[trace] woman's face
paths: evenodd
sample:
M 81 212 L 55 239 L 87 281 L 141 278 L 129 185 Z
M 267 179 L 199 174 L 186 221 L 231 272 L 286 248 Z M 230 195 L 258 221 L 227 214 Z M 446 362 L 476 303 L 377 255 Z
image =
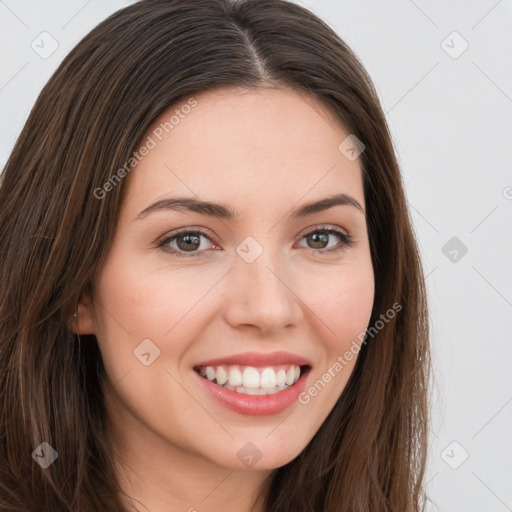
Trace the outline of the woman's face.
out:
M 338 146 L 349 136 L 321 105 L 289 89 L 252 91 L 232 88 L 199 93 L 164 112 L 143 139 L 139 162 L 127 176 L 117 229 L 111 250 L 97 280 L 90 309 L 91 328 L 97 337 L 111 388 L 106 394 L 108 414 L 118 432 L 143 443 L 146 451 L 164 454 L 166 447 L 228 468 L 270 469 L 285 465 L 300 453 L 320 427 L 342 393 L 355 364 L 361 336 L 370 319 L 374 295 L 374 281 L 365 216 L 353 203 L 302 210 L 304 206 L 344 193 L 365 209 L 360 158 L 347 158 Z M 195 202 L 189 207 L 172 207 L 170 200 L 180 198 Z M 303 366 L 298 383 L 293 365 Z M 251 359 L 247 354 L 265 355 L 268 359 Z M 222 206 L 192 206 L 204 202 Z M 345 246 L 345 234 L 354 242 Z M 81 306 L 80 317 L 88 314 Z

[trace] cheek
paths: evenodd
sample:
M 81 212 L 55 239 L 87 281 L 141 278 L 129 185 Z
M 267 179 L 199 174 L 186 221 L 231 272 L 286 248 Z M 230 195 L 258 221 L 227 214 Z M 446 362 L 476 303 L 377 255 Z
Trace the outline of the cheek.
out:
M 124 258 L 114 251 L 105 265 L 98 281 L 98 292 L 103 306 L 100 310 L 104 327 L 115 329 L 124 328 L 125 337 L 129 333 L 132 340 L 154 337 L 160 339 L 183 317 L 197 299 L 193 280 L 193 276 L 181 277 L 176 274 L 146 267 L 128 257 Z
M 136 359 L 137 355 L 147 353 L 149 348 L 152 359 L 156 355 L 150 368 L 172 368 L 177 366 L 190 346 L 192 341 L 199 338 L 206 322 L 215 308 L 211 302 L 213 295 L 208 293 L 223 274 L 212 272 L 206 275 L 193 269 L 177 271 L 141 264 L 142 258 L 138 260 L 123 255 L 123 251 L 113 250 L 98 279 L 97 290 L 100 303 L 96 320 L 96 332 L 102 355 L 112 380 L 120 379 L 129 369 L 132 373 L 130 378 L 135 379 L 133 370 L 147 369 Z
M 336 403 L 346 386 L 356 364 L 364 334 L 370 320 L 374 298 L 374 276 L 371 264 L 362 264 L 363 258 L 358 263 L 348 264 L 338 271 L 334 273 L 329 270 L 329 279 L 324 279 L 324 284 L 314 287 L 310 284 L 306 302 L 312 304 L 311 309 L 315 313 L 310 320 L 314 325 L 313 339 L 320 347 L 323 357 L 309 380 L 308 385 L 299 397 L 298 401 L 309 413 L 311 432 L 316 432 Z
M 335 273 L 330 272 L 329 279 L 325 279 L 323 283 L 308 287 L 307 297 L 306 301 L 318 318 L 316 324 L 321 332 L 325 333 L 323 340 L 325 347 L 329 353 L 329 357 L 333 358 L 342 353 L 356 340 L 359 344 L 360 336 L 368 326 L 374 301 L 374 277 L 371 265 L 362 266 L 358 265 L 346 267 Z
M 187 313 L 206 291 L 206 282 L 203 287 L 199 281 L 196 287 L 187 276 L 177 277 L 176 273 L 165 273 L 149 267 L 142 268 L 140 264 L 122 255 L 123 251 L 113 249 L 97 280 L 96 333 L 108 377 L 122 403 L 143 424 L 157 412 L 169 409 L 171 403 L 175 410 L 186 411 L 190 406 L 188 396 L 179 384 L 182 380 L 176 365 L 199 329 Z M 112 406 L 116 411 L 120 404 L 114 401 Z M 144 353 L 150 355 L 145 361 Z

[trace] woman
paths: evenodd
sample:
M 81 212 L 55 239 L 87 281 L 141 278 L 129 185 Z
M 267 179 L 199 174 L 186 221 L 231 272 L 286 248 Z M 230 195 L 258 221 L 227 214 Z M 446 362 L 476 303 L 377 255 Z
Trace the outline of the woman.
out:
M 429 355 L 427 308 L 422 270 L 389 131 L 372 82 L 354 54 L 327 25 L 301 6 L 279 0 L 198 0 L 194 1 L 144 0 L 117 12 L 95 28 L 68 55 L 42 91 L 0 177 L 1 288 L 0 333 L 1 399 L 0 506 L 5 511 L 229 510 L 263 512 L 423 511 L 427 440 Z

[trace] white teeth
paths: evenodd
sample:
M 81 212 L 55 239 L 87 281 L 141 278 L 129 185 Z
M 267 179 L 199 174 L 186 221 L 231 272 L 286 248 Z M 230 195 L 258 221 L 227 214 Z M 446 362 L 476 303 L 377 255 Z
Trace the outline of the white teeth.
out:
M 246 367 L 243 373 L 243 387 L 251 389 L 256 389 L 260 387 L 260 376 L 259 371 L 252 367 Z
M 287 388 L 295 383 L 300 377 L 301 372 L 299 366 L 295 365 L 279 365 L 275 367 L 259 367 L 243 366 L 233 365 L 229 366 L 212 366 L 200 367 L 198 371 L 200 375 L 217 384 L 228 389 L 247 394 L 252 395 L 272 394 Z
M 250 395 L 258 395 L 262 394 L 259 391 L 264 392 L 264 390 L 259 388 L 248 388 L 240 387 L 242 388 L 237 388 L 237 390 L 235 391 L 242 393 Z
M 275 388 L 277 379 L 276 378 L 276 374 L 273 368 L 268 367 L 266 368 L 265 368 L 261 374 L 261 382 L 260 386 L 263 388 Z
M 225 384 L 228 380 L 228 375 L 224 368 L 220 366 L 217 369 L 216 376 L 217 384 L 221 385 L 221 386 Z M 208 380 L 212 380 L 214 379 L 210 379 Z
M 290 386 L 284 385 L 279 387 L 271 388 L 258 388 L 256 389 L 246 388 L 242 386 L 237 386 L 236 388 L 230 389 L 240 393 L 252 395 L 261 395 L 274 394 L 278 392 L 288 388 Z M 230 385 L 228 389 L 232 387 Z M 226 385 L 222 387 L 227 387 Z
M 242 376 L 241 372 L 237 369 L 230 369 L 229 374 L 229 384 L 232 386 L 238 386 L 242 385 L 243 379 L 242 381 Z
M 212 366 L 207 366 L 206 369 L 206 376 L 209 380 L 213 381 L 214 378 L 216 378 L 216 373 L 215 368 L 211 367 Z
M 295 370 L 293 366 L 293 364 L 289 369 L 286 375 L 285 383 L 289 385 L 292 385 L 294 382 L 295 374 Z

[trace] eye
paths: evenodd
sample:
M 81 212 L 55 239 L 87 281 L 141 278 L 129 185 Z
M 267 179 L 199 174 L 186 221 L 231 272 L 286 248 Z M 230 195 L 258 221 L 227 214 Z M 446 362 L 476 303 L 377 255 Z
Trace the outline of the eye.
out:
M 203 238 L 211 242 L 210 237 L 204 232 L 200 230 L 184 230 L 167 237 L 166 237 L 159 242 L 157 246 L 165 251 L 181 257 L 193 257 L 200 256 L 206 249 L 200 240 Z M 355 243 L 351 236 L 338 229 L 321 226 L 305 234 L 302 238 L 312 245 L 313 253 L 330 253 L 338 251 L 350 246 Z M 340 241 L 332 247 L 329 247 L 329 238 L 335 235 Z
M 201 248 L 201 238 L 209 239 L 208 235 L 199 230 L 183 230 L 169 237 L 164 238 L 162 241 L 158 243 L 158 247 L 162 248 L 166 251 L 181 257 L 194 257 L 201 254 L 195 254 L 193 253 Z M 176 241 L 177 247 L 172 247 L 171 244 L 175 243 Z
M 344 232 L 338 229 L 321 226 L 322 227 L 317 227 L 313 230 L 303 235 L 303 239 L 313 245 L 314 253 L 329 253 L 336 252 L 351 246 L 355 243 L 351 236 Z M 335 235 L 340 241 L 333 246 L 329 247 L 329 237 Z

